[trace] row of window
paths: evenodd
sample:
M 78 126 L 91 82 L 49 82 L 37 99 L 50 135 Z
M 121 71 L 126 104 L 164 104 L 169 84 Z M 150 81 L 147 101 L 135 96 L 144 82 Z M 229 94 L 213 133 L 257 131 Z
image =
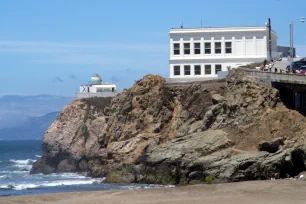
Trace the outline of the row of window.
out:
M 211 75 L 212 73 L 212 65 L 204 65 L 204 75 Z M 194 71 L 193 75 L 202 75 L 202 72 L 201 65 L 194 65 Z M 180 76 L 181 74 L 181 67 L 178 65 L 176 65 L 172 68 L 174 68 L 174 76 Z M 187 76 L 191 75 L 191 66 L 189 65 L 184 65 L 184 75 Z M 216 64 L 215 67 L 215 74 L 218 75 L 216 74 L 220 71 L 222 71 L 222 65 L 218 64 Z
M 183 51 L 184 55 L 190 55 L 191 52 L 190 43 L 184 43 L 183 46 Z M 216 54 L 221 54 L 222 52 L 222 46 L 221 42 L 216 42 L 214 43 L 215 47 L 214 52 Z M 204 54 L 211 54 L 212 52 L 211 47 L 211 43 L 209 42 L 205 43 L 204 44 L 204 50 L 203 48 Z M 202 51 L 201 47 L 201 43 L 194 43 L 194 54 L 196 55 L 200 55 Z M 225 42 L 225 53 L 227 54 L 231 54 L 232 52 L 232 42 Z M 173 46 L 174 50 L 173 48 L 174 55 L 180 55 L 181 51 L 180 48 L 180 43 L 174 43 Z

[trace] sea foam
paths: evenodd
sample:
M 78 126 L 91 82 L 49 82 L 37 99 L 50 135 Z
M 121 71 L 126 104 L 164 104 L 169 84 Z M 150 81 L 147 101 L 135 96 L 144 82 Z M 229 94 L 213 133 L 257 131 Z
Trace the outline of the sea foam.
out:
M 29 159 L 23 160 L 16 160 L 12 159 L 9 161 L 16 164 L 25 165 L 33 164 L 36 160 Z
M 27 183 L 19 184 L 4 186 L 0 186 L 0 190 L 1 188 L 3 189 L 7 188 L 8 189 L 20 190 L 33 189 L 47 187 L 65 186 L 78 185 L 84 185 L 88 184 L 103 183 L 101 182 L 105 179 L 92 179 L 88 180 L 69 180 L 71 181 L 65 180 L 54 181 L 41 183 L 34 184 L 36 183 Z

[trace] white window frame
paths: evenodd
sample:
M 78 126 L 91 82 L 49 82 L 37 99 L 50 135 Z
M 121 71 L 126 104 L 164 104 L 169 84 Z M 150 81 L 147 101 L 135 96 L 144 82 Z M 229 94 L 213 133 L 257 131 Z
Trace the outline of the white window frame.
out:
M 217 43 L 215 40 L 214 45 L 214 53 L 217 55 L 221 55 L 222 53 L 222 42 L 221 41 L 217 41 Z M 217 53 L 216 50 L 217 50 L 216 45 L 218 42 L 220 44 L 220 48 L 218 48 L 218 51 L 220 49 L 220 53 Z
M 178 42 L 174 42 L 173 45 L 173 55 L 176 56 L 177 56 L 181 54 L 180 47 L 180 43 Z M 178 49 L 176 48 L 175 47 L 176 44 L 178 44 Z M 178 54 L 175 54 L 175 51 L 178 51 Z
M 191 76 L 191 65 L 184 65 L 184 76 Z M 189 74 L 186 74 L 186 68 L 189 67 Z
M 222 66 L 222 64 L 215 64 L 215 75 L 219 74 L 218 73 L 217 71 L 217 66 L 220 66 L 221 68 L 220 70 L 218 70 L 219 71 L 222 71 Z
M 201 42 L 194 42 L 194 55 L 201 55 Z M 199 47 L 197 48 L 196 49 L 196 44 L 199 44 Z M 200 51 L 198 52 L 200 53 L 196 54 L 196 50 Z
M 212 53 L 212 43 L 210 42 L 204 42 L 204 54 L 207 55 L 211 55 Z M 206 44 L 210 44 L 210 47 L 208 48 L 206 48 Z M 209 49 L 210 51 L 210 53 L 206 53 L 206 49 Z
M 197 76 L 201 76 L 202 74 L 201 65 L 197 65 L 199 64 L 195 65 L 194 66 L 194 75 Z M 196 67 L 199 67 L 200 74 L 196 74 Z
M 232 41 L 225 41 L 225 54 L 229 55 L 233 53 L 232 52 L 233 51 L 232 48 L 233 47 L 232 44 L 233 45 Z M 231 45 L 230 47 L 227 47 L 227 43 L 231 43 Z M 227 49 L 230 49 L 231 51 L 230 53 L 227 53 Z
M 176 76 L 181 76 L 181 69 L 180 71 L 181 67 L 180 65 L 174 65 L 173 68 L 173 75 Z M 177 75 L 176 73 L 175 75 L 176 69 L 177 68 L 178 68 L 179 74 Z
M 191 55 L 191 43 L 189 42 L 184 42 L 183 46 L 184 48 L 184 55 Z M 186 45 L 189 44 L 189 48 L 186 48 L 185 45 Z M 189 50 L 189 54 L 186 54 L 186 51 Z
M 204 75 L 211 75 L 212 73 L 212 65 L 210 64 L 205 64 L 204 67 Z M 206 73 L 206 66 L 210 66 L 210 73 L 208 73 L 210 74 Z

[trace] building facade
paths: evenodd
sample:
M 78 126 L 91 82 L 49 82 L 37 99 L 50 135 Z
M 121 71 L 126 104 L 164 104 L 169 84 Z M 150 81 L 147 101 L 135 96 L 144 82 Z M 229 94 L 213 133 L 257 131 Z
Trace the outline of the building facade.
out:
M 262 62 L 266 59 L 269 59 L 269 31 L 268 27 L 265 26 L 261 27 L 243 27 L 221 28 L 204 28 L 188 29 L 182 28 L 170 30 L 170 78 L 194 78 L 198 77 L 215 78 L 219 71 L 227 71 L 233 68 L 256 62 Z M 272 57 L 277 55 L 277 34 L 273 31 L 271 32 L 272 46 Z
M 118 94 L 116 89 L 116 85 L 114 84 L 106 83 L 102 84 L 102 80 L 99 74 L 95 73 L 91 78 L 91 80 L 89 84 L 85 85 L 80 85 L 79 93 L 78 91 L 76 94 L 76 98 L 82 98 L 101 97 L 114 97 Z

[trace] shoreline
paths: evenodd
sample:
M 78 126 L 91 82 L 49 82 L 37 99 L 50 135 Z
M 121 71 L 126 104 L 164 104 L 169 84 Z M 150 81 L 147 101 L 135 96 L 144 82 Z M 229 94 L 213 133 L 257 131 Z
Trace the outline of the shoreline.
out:
M 251 181 L 234 183 L 230 183 L 206 185 L 198 185 L 184 186 L 172 188 L 141 189 L 133 190 L 118 190 L 96 191 L 48 194 L 0 197 L 0 204 L 15 204 L 19 203 L 28 204 L 38 204 L 42 203 L 59 204 L 67 204 L 71 203 L 78 204 L 96 204 L 100 203 L 123 204 L 133 204 L 137 203 L 156 204 L 173 204 L 191 203 L 195 204 L 200 203 L 229 204 L 255 204 L 265 202 L 271 204 L 275 203 L 279 204 L 291 203 L 300 204 L 305 203 L 306 197 L 306 181 L 288 180 L 273 180 L 271 181 Z

